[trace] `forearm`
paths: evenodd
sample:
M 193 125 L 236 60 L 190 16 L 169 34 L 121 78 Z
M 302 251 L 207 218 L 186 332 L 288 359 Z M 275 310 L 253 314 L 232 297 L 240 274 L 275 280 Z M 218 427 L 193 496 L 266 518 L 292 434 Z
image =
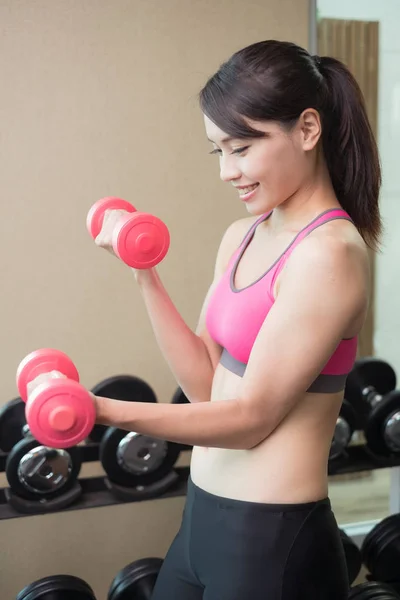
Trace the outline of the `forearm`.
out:
M 176 308 L 161 281 L 155 269 L 143 271 L 136 271 L 135 276 L 145 303 L 153 330 L 159 347 L 177 382 L 191 402 L 206 401 L 210 399 L 214 369 L 207 348 L 202 339 L 188 327 Z
M 97 423 L 112 426 L 161 439 L 186 445 L 232 449 L 250 449 L 260 442 L 258 425 L 249 415 L 239 400 L 226 400 L 213 402 L 177 405 L 162 403 L 156 404 L 129 402 L 120 401 L 96 396 L 97 412 Z

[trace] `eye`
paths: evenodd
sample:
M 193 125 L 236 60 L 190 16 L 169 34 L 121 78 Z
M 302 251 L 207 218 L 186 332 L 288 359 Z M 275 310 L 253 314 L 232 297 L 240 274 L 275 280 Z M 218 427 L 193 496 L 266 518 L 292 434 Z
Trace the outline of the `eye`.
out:
M 240 155 L 244 153 L 244 152 L 248 150 L 249 146 L 244 146 L 233 150 L 231 153 L 232 154 L 236 154 Z M 222 150 L 217 148 L 215 149 L 214 149 L 209 153 L 212 155 L 219 154 L 221 155 L 222 154 Z
M 250 146 L 245 146 L 236 149 L 232 151 L 232 154 L 239 154 L 239 155 L 244 153 L 249 147 Z

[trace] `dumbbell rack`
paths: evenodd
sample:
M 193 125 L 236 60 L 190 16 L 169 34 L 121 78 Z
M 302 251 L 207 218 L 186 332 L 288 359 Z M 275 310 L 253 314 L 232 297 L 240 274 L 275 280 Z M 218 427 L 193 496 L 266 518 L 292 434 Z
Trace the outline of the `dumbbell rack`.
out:
M 62 512 L 108 506 L 122 503 L 122 501 L 115 497 L 108 488 L 104 476 L 97 476 L 85 478 L 80 477 L 78 481 L 82 489 L 82 494 L 80 498 L 71 505 L 62 509 Z M 161 495 L 155 496 L 150 499 L 156 499 L 183 496 L 186 496 L 187 486 L 187 482 L 189 475 L 189 467 L 177 467 L 174 469 L 178 476 L 176 481 L 166 492 Z M 0 488 L 0 520 L 32 516 L 32 514 L 19 512 L 10 505 L 7 499 L 7 488 Z M 99 444 L 95 443 L 87 443 L 79 447 L 82 463 L 95 462 L 99 462 Z M 0 450 L 0 473 L 5 471 L 7 454 Z M 132 500 L 125 500 L 124 502 L 133 502 L 142 501 L 142 498 Z M 189 450 L 188 446 L 182 446 L 182 451 Z M 144 497 L 143 500 L 150 498 Z
M 391 480 L 390 487 L 389 514 L 400 513 L 400 457 L 379 458 L 372 456 L 362 444 L 347 447 L 346 455 L 339 461 L 330 461 L 328 471 L 330 475 L 336 475 L 390 468 L 390 474 Z M 61 510 L 65 511 L 80 510 L 118 504 L 122 504 L 121 500 L 117 499 L 109 490 L 106 485 L 104 476 L 84 478 L 78 479 L 83 491 L 81 497 L 73 504 Z M 175 470 L 178 475 L 177 482 L 167 491 L 155 498 L 159 499 L 182 496 L 186 495 L 189 467 L 176 467 Z M 377 523 L 377 520 L 344 525 L 339 525 L 357 544 L 361 544 L 365 536 Z M 0 488 L 0 520 L 25 517 L 32 515 L 18 512 L 8 503 L 5 488 Z M 82 463 L 99 462 L 99 445 L 95 443 L 88 443 L 79 447 L 81 454 Z M 0 452 L 0 472 L 4 472 L 7 454 Z M 182 451 L 189 451 L 191 447 L 182 447 Z M 136 499 L 124 502 L 141 501 Z

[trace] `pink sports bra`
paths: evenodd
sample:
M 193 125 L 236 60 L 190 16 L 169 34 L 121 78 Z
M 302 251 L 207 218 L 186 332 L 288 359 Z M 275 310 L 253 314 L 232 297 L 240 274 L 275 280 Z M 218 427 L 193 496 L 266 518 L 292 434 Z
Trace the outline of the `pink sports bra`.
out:
M 241 289 L 235 288 L 234 281 L 236 271 L 240 260 L 251 241 L 258 225 L 269 218 L 272 212 L 265 214 L 253 224 L 240 245 L 231 258 L 226 271 L 219 282 L 209 302 L 206 317 L 206 326 L 213 340 L 223 348 L 220 363 L 230 371 L 242 377 L 245 372 L 251 350 L 260 329 L 274 302 L 273 290 L 276 279 L 295 247 L 313 230 L 327 222 L 337 219 L 351 220 L 350 216 L 342 209 L 330 209 L 321 214 L 299 232 L 285 250 L 267 271 L 251 284 Z M 356 357 L 358 340 L 357 336 L 341 341 L 320 374 L 307 391 L 315 393 L 325 392 L 330 393 L 341 391 L 345 388 L 346 379 L 354 364 Z

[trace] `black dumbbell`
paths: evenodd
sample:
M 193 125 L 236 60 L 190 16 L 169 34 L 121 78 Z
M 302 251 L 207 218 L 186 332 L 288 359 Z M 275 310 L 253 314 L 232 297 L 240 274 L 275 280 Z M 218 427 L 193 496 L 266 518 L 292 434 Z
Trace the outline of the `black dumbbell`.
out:
M 400 391 L 396 391 L 396 375 L 392 367 L 385 361 L 373 357 L 357 360 L 346 381 L 345 397 L 355 408 L 361 410 L 364 416 L 363 426 L 368 448 L 376 455 L 388 456 L 392 454 L 400 454 Z
M 331 445 L 330 451 L 329 460 L 336 460 L 343 456 L 351 440 L 356 427 L 357 420 L 355 411 L 352 405 L 344 398 L 336 423 L 334 435 Z
M 173 469 L 182 449 L 180 444 L 170 442 L 113 427 L 106 427 L 101 436 L 95 435 L 100 442 L 99 449 L 99 457 L 103 468 L 107 475 L 106 483 L 109 489 L 121 500 L 134 498 L 155 497 L 162 494 L 177 480 L 178 476 Z M 149 385 L 141 379 L 124 376 L 116 376 L 99 384 L 93 393 L 119 399 L 141 402 L 157 402 L 157 397 Z
M 56 449 L 43 446 L 31 435 L 25 419 L 25 404 L 21 399 L 17 398 L 3 406 L 0 417 L 1 443 L 1 448 L 8 453 L 6 460 L 5 470 L 7 479 L 10 489 L 5 490 L 6 498 L 14 508 L 20 512 L 41 513 L 56 509 L 64 508 L 76 500 L 81 495 L 81 487 L 76 483 L 81 467 L 81 459 L 77 446 L 66 449 Z
M 180 456 L 181 445 L 133 432 L 128 432 L 115 428 L 109 428 L 104 435 L 99 447 L 99 455 L 102 466 L 107 475 L 106 484 L 111 491 L 120 499 L 145 498 L 156 497 L 162 494 L 178 480 L 178 474 L 172 469 Z
M 174 393 L 172 398 L 171 401 L 172 404 L 190 404 L 190 402 L 183 391 L 179 386 Z M 181 450 L 183 451 L 192 450 L 194 446 L 187 444 L 182 444 L 181 446 Z
M 174 393 L 171 402 L 173 404 L 186 404 L 190 403 L 190 402 L 183 391 L 179 386 Z
M 350 589 L 348 597 L 348 600 L 400 600 L 400 597 L 396 593 L 391 587 L 381 583 L 377 582 L 364 582 Z
M 25 415 L 25 403 L 18 397 L 8 402 L 0 408 L 0 449 L 6 453 L 10 451 L 16 443 L 24 437 L 24 428 L 27 427 Z
M 362 558 L 361 551 L 352 539 L 348 536 L 344 530 L 341 529 L 339 530 L 344 549 L 350 585 L 355 581 L 360 572 L 362 565 Z
M 81 466 L 80 452 L 76 446 L 66 449 L 56 449 L 43 446 L 36 440 L 30 436 L 17 443 L 8 454 L 6 462 L 6 476 L 10 489 L 5 491 L 6 497 L 10 504 L 19 512 L 32 513 L 43 513 L 64 508 L 77 500 L 83 491 L 77 481 Z
M 147 382 L 138 377 L 130 375 L 116 375 L 104 379 L 94 386 L 91 391 L 95 396 L 106 397 L 125 401 L 148 402 L 158 402 L 153 390 Z M 109 427 L 102 425 L 95 425 L 88 437 L 88 441 L 99 443 Z
M 40 579 L 28 585 L 18 593 L 16 600 L 97 600 L 90 585 L 82 579 L 71 575 L 55 575 Z
M 362 559 L 364 564 L 369 572 L 368 578 L 372 581 L 382 582 L 391 586 L 396 592 L 400 593 L 400 514 L 395 514 L 387 517 L 378 523 L 366 536 L 361 547 Z
M 159 558 L 144 558 L 131 563 L 118 572 L 111 584 L 108 593 L 107 600 L 150 600 L 158 574 L 163 563 L 163 559 Z

